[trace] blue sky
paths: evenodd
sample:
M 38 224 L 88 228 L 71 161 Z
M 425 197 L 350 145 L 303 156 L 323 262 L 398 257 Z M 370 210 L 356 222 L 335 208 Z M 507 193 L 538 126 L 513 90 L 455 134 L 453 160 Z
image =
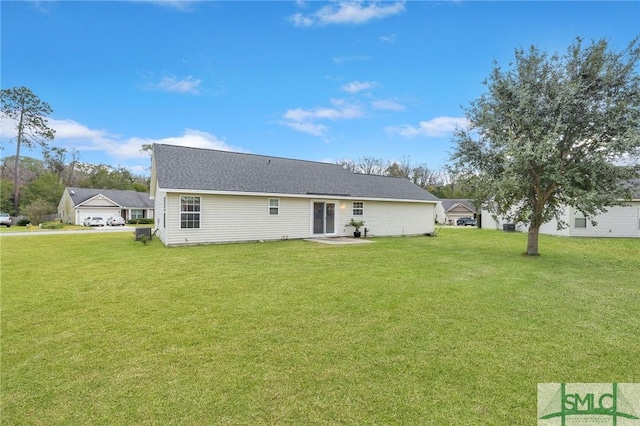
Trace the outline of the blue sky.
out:
M 366 156 L 392 160 L 408 159 L 413 163 L 437 168 L 447 163 L 453 128 L 465 124 L 463 107 L 484 92 L 483 79 L 489 75 L 494 60 L 507 68 L 516 48 L 534 45 L 552 52 L 564 52 L 577 36 L 587 40 L 605 38 L 619 51 L 640 33 L 640 2 L 580 2 L 388 1 L 384 2 L 258 1 L 130 1 L 108 2 L 86 1 L 2 1 L 1 6 L 1 88 L 26 86 L 54 109 L 48 123 L 58 132 L 52 145 L 78 151 L 81 161 L 127 167 L 136 173 L 146 175 L 150 158 L 139 151 L 142 144 L 157 142 L 238 151 L 318 161 L 335 161 Z M 2 157 L 15 155 L 13 123 L 2 121 Z M 22 154 L 40 158 L 40 150 L 26 151 Z

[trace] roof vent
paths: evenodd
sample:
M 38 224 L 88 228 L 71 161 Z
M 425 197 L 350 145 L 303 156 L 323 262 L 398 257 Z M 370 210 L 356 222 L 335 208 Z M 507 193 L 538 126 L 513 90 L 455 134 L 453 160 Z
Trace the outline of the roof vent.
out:
M 70 194 L 73 195 L 75 195 L 75 191 L 71 190 L 70 189 Z

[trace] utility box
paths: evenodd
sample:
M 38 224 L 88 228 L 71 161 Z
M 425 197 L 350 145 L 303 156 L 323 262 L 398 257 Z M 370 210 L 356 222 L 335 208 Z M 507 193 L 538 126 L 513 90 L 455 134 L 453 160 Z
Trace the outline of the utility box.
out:
M 515 232 L 515 224 L 511 223 L 505 223 L 507 224 L 503 224 L 503 231 L 506 232 Z
M 141 237 L 145 236 L 150 240 L 152 236 L 151 228 L 136 228 L 135 231 L 135 240 L 139 240 Z

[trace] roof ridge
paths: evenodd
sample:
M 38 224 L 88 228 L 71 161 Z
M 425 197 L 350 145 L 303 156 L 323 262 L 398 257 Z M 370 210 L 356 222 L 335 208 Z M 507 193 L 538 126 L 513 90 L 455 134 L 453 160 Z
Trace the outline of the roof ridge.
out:
M 410 178 L 402 176 L 395 176 L 376 174 L 371 173 L 351 172 L 355 175 L 368 176 L 380 177 L 396 179 L 408 180 L 408 181 L 413 183 Z
M 159 145 L 178 148 L 185 149 L 201 150 L 204 151 L 211 152 L 211 151 L 220 153 L 241 155 L 255 157 L 259 157 L 269 159 L 274 159 L 291 161 L 298 162 L 305 162 L 318 164 L 325 165 L 338 166 L 344 169 L 343 167 L 336 163 L 332 163 L 314 160 L 299 159 L 269 155 L 243 152 L 224 150 L 209 148 L 195 147 L 185 146 L 170 144 L 166 144 L 154 143 L 154 145 Z

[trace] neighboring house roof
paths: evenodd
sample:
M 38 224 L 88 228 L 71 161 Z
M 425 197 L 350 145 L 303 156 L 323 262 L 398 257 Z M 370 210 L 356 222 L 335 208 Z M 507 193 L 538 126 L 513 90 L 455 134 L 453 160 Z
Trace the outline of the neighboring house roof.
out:
M 470 212 L 475 213 L 476 210 L 471 199 L 441 199 L 443 208 L 446 213 L 452 210 L 461 205 L 467 208 Z
M 87 188 L 67 187 L 66 189 L 70 196 L 73 203 L 76 207 L 94 198 L 100 194 L 123 208 L 133 208 L 148 209 L 154 207 L 153 201 L 149 199 L 149 193 L 145 193 L 128 190 L 95 189 Z
M 227 192 L 286 194 L 314 196 L 333 196 L 361 198 L 420 200 L 439 202 L 437 197 L 406 179 L 353 173 L 336 164 L 291 159 L 233 152 L 155 144 L 153 154 L 155 173 L 159 187 L 165 189 L 176 189 Z

